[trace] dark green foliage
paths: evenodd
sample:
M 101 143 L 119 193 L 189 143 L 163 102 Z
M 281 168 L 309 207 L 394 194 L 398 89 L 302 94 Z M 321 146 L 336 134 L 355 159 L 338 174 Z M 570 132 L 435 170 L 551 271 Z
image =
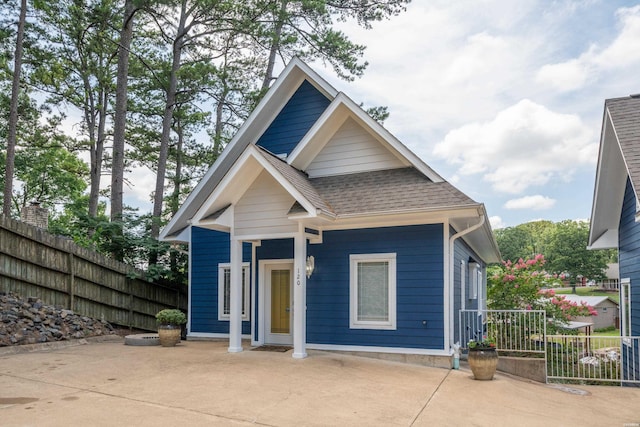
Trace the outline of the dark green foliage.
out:
M 541 252 L 547 261 L 545 268 L 547 273 L 554 274 L 567 274 L 574 280 L 579 275 L 586 278 L 596 280 L 603 278 L 608 263 L 617 261 L 615 250 L 587 250 L 589 222 L 566 220 L 556 223 L 549 221 L 536 221 L 493 231 L 503 258 L 515 262 L 519 259 L 530 258 Z

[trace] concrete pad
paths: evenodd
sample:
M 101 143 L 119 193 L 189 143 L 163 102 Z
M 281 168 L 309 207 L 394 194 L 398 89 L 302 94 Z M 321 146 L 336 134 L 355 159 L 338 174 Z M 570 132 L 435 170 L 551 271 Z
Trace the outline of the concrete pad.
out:
M 293 359 L 290 352 L 283 353 L 246 351 L 233 354 L 227 352 L 228 342 L 201 342 L 183 341 L 177 347 L 126 346 L 121 343 L 97 343 L 42 352 L 0 355 L 0 424 L 14 426 L 39 425 L 49 426 L 88 425 L 235 425 L 256 424 L 276 426 L 383 425 L 611 425 L 640 422 L 640 389 L 608 387 L 581 387 L 588 395 L 580 395 L 498 374 L 495 381 L 486 382 L 474 381 L 469 370 L 454 371 L 310 350 L 309 357 L 301 360 Z

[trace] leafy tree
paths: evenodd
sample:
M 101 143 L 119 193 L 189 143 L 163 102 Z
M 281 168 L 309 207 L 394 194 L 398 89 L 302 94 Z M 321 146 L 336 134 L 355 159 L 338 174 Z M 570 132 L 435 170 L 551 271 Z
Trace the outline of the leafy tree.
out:
M 489 277 L 487 290 L 488 308 L 496 310 L 545 310 L 549 321 L 547 328 L 548 333 L 554 333 L 559 329 L 566 327 L 571 319 L 580 316 L 598 315 L 594 308 L 585 303 L 577 304 L 566 300 L 564 296 L 558 296 L 551 291 L 544 289 L 547 284 L 551 283 L 552 279 L 545 270 L 545 259 L 543 255 L 539 254 L 532 258 L 521 259 L 516 262 L 506 261 L 493 275 Z
M 275 62 L 278 57 L 285 63 L 294 56 L 307 60 L 319 59 L 332 65 L 335 73 L 343 79 L 350 80 L 363 74 L 368 63 L 361 61 L 365 46 L 353 43 L 345 34 L 333 27 L 335 19 L 342 21 L 352 19 L 365 28 L 371 28 L 372 22 L 379 21 L 396 15 L 406 10 L 406 6 L 411 0 L 326 0 L 322 1 L 270 0 L 256 0 L 256 6 L 265 10 L 261 17 L 262 29 L 256 41 L 269 53 L 262 86 L 263 91 L 267 89 L 274 77 Z
M 589 227 L 588 222 L 567 220 L 556 224 L 554 228 L 548 231 L 546 249 L 548 263 L 547 268 L 549 272 L 559 274 L 564 273 L 569 275 L 572 281 L 578 276 L 598 280 L 604 278 L 610 255 L 609 251 L 593 251 L 587 250 Z
M 58 105 L 70 105 L 82 111 L 82 123 L 80 130 L 83 140 L 82 144 L 90 151 L 90 182 L 88 214 L 95 217 L 97 213 L 105 147 L 108 134 L 109 109 L 115 89 L 113 80 L 115 76 L 115 56 L 118 48 L 117 41 L 117 31 L 109 24 L 117 19 L 115 0 L 62 0 L 54 2 L 39 2 L 40 22 L 47 30 L 41 42 L 46 45 L 46 51 L 39 59 L 39 65 L 30 78 L 33 85 L 49 94 L 48 103 Z

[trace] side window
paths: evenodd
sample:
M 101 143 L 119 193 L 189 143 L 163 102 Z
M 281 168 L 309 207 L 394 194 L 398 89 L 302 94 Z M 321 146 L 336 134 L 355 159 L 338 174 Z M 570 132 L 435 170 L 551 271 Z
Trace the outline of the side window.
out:
M 225 321 L 229 320 L 230 316 L 230 263 L 218 264 L 218 320 Z M 249 320 L 249 299 L 250 263 L 243 263 L 242 272 L 242 320 Z
M 626 278 L 621 280 L 620 287 L 620 307 L 621 329 L 621 334 L 623 337 L 627 337 L 631 336 L 631 299 L 630 290 L 631 292 L 630 279 Z
M 355 329 L 396 329 L 396 254 L 391 252 L 386 254 L 374 254 L 350 255 L 350 328 Z
M 481 270 L 479 264 L 475 262 L 470 262 L 468 265 L 468 274 L 469 278 L 468 285 L 468 292 L 467 294 L 469 299 L 474 300 L 478 299 L 479 294 L 479 290 L 481 283 L 481 279 L 479 282 L 479 277 L 481 277 Z

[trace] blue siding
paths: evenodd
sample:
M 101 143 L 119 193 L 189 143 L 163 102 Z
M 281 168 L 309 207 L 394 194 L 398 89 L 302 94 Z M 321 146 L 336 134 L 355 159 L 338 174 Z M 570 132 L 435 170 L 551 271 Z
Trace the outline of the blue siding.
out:
M 640 223 L 635 222 L 636 204 L 636 198 L 633 189 L 629 180 L 627 180 L 623 205 L 621 215 L 619 230 L 619 255 L 620 279 L 630 278 L 631 317 L 630 336 L 636 336 L 640 335 Z M 630 364 L 625 354 L 623 366 L 623 378 L 640 378 L 640 356 L 637 347 L 633 353 L 636 360 Z M 632 369 L 636 372 L 632 373 L 628 369 Z
M 307 81 L 305 80 L 290 99 L 257 142 L 257 144 L 275 154 L 289 154 L 325 110 L 331 101 L 326 97 Z
M 466 244 L 462 238 L 458 238 L 454 243 L 454 268 L 453 273 L 454 281 L 454 342 L 460 341 L 459 327 L 460 319 L 459 312 L 462 307 L 462 286 L 461 261 L 465 261 L 464 281 L 465 291 L 465 309 L 478 309 L 478 299 L 469 299 L 468 288 L 469 290 L 469 282 L 471 278 L 469 272 L 469 259 L 471 258 L 480 264 L 483 271 L 486 267 L 477 254 Z M 452 228 L 450 232 L 453 236 L 457 231 Z
M 635 195 L 629 181 L 627 181 L 620 223 L 619 234 L 619 253 L 620 275 L 620 279 L 629 278 L 631 281 L 631 329 L 630 333 L 635 336 L 640 335 L 640 224 L 635 221 L 636 206 Z
M 324 232 L 322 245 L 308 245 L 308 253 L 315 257 L 315 271 L 307 283 L 307 339 L 309 343 L 322 344 L 397 347 L 431 349 L 442 349 L 444 340 L 443 303 L 443 225 L 427 225 Z M 350 254 L 368 254 L 373 253 L 397 253 L 397 330 L 349 329 L 349 286 Z M 427 325 L 422 324 L 426 319 Z
M 229 321 L 218 321 L 218 264 L 230 262 L 230 238 L 228 233 L 210 230 L 196 227 L 192 227 L 191 236 L 191 294 L 190 331 L 198 333 L 229 333 Z M 246 242 L 243 246 L 243 262 L 251 262 L 251 245 Z M 250 321 L 244 321 L 242 327 L 242 334 L 250 334 Z

